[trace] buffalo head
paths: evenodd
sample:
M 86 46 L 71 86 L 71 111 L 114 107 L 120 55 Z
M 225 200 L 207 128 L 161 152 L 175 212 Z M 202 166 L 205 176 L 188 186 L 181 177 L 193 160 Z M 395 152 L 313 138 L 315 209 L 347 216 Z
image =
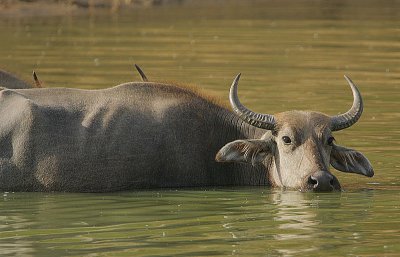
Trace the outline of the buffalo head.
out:
M 360 174 L 370 177 L 374 175 L 373 169 L 367 158 L 360 152 L 337 145 L 331 132 L 344 129 L 356 123 L 363 111 L 363 104 L 360 92 L 351 80 L 345 76 L 352 90 L 354 99 L 351 109 L 343 114 L 332 117 L 318 112 L 302 111 L 292 111 L 284 112 L 273 115 L 256 113 L 250 110 L 240 103 L 237 92 L 240 73 L 235 79 L 230 90 L 230 102 L 235 113 L 244 121 L 249 124 L 267 130 L 260 139 L 238 140 L 228 143 L 217 153 L 216 160 L 222 162 L 243 162 L 252 164 L 261 163 L 268 171 L 269 180 L 272 185 L 285 188 L 292 188 L 304 190 L 324 191 L 341 190 L 338 179 L 328 170 L 330 165 L 340 171 Z

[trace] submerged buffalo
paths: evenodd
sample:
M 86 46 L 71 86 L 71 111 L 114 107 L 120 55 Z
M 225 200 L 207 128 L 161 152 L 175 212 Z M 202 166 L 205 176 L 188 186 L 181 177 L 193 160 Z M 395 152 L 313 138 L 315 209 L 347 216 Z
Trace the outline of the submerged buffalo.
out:
M 25 89 L 37 87 L 38 88 L 42 87 L 42 84 L 37 77 L 36 73 L 34 71 L 33 73 L 33 77 L 35 84 L 32 85 L 25 81 L 16 77 L 16 76 L 6 71 L 0 69 L 0 87 L 2 87 L 10 89 Z
M 145 82 L 125 83 L 109 89 L 89 90 L 62 88 L 4 89 L 0 93 L 0 189 L 10 191 L 56 191 L 101 192 L 145 188 L 243 185 L 271 185 L 279 187 L 306 190 L 325 191 L 340 190 L 340 183 L 329 171 L 329 164 L 341 171 L 373 176 L 373 170 L 368 160 L 359 152 L 336 145 L 331 133 L 351 126 L 360 118 L 363 108 L 361 96 L 355 85 L 346 77 L 353 91 L 354 101 L 350 110 L 344 114 L 332 117 L 316 112 L 292 111 L 271 115 L 254 113 L 240 103 L 237 94 L 239 75 L 233 82 L 230 93 L 230 101 L 234 112 L 192 90 L 174 85 L 148 82 L 143 73 Z
M 32 88 L 33 86 L 26 82 L 18 78 L 12 74 L 6 71 L 0 69 L 0 87 L 3 87 L 13 89 L 21 89 Z

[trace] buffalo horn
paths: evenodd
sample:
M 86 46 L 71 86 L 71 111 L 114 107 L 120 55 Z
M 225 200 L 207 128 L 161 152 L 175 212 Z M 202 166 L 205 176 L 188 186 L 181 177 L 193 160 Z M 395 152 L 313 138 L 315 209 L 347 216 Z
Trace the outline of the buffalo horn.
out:
M 332 131 L 336 131 L 344 129 L 349 127 L 356 123 L 361 116 L 361 115 L 363 111 L 363 103 L 361 95 L 355 84 L 354 84 L 350 78 L 345 75 L 346 76 L 344 76 L 350 86 L 352 90 L 353 96 L 353 104 L 351 108 L 346 113 L 331 117 L 331 129 Z
M 40 88 L 42 88 L 42 84 L 40 80 L 39 80 L 35 71 L 33 71 L 33 78 L 35 83 L 35 87 Z
M 146 76 L 142 70 L 139 66 L 135 64 L 135 67 L 139 73 L 143 82 L 148 82 L 148 80 Z
M 275 119 L 273 115 L 256 113 L 246 108 L 239 100 L 238 94 L 237 92 L 238 84 L 241 74 L 239 73 L 234 80 L 230 89 L 230 94 L 229 96 L 230 102 L 234 112 L 243 120 L 247 123 L 256 127 L 269 130 L 273 129 L 275 125 Z

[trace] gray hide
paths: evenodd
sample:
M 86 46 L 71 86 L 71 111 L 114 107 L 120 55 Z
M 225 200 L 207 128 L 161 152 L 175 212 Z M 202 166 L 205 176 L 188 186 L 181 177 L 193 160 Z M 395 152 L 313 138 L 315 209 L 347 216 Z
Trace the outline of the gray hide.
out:
M 88 90 L 53 88 L 10 90 L 6 88 L 0 92 L 0 170 L 0 189 L 10 191 L 59 191 L 100 192 L 144 188 L 240 185 L 268 185 L 266 173 L 261 165 L 255 167 L 239 164 L 223 164 L 215 162 L 214 157 L 219 148 L 228 142 L 241 138 L 250 138 L 262 136 L 262 131 L 243 122 L 230 111 L 203 98 L 189 90 L 170 85 L 142 82 L 144 83 L 127 83 L 105 90 Z
M 2 87 L 12 89 L 21 89 L 32 88 L 32 85 L 18 78 L 12 74 L 3 70 L 0 69 L 0 87 Z

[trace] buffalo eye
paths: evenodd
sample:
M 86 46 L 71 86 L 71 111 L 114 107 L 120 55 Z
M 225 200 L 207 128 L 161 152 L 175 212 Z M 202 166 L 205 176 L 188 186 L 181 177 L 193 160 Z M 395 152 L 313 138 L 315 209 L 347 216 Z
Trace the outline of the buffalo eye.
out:
M 329 137 L 327 141 L 328 145 L 332 146 L 334 141 L 335 141 L 335 138 L 331 136 L 332 137 Z
M 286 144 L 291 144 L 292 140 L 287 136 L 283 136 L 282 139 L 285 145 Z

